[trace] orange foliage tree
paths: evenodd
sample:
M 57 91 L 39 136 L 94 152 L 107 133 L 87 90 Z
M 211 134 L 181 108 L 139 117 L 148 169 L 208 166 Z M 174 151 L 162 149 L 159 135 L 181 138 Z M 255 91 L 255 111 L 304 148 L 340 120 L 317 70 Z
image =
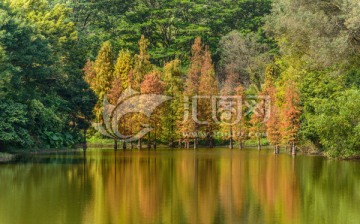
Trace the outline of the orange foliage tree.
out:
M 236 95 L 239 97 L 241 97 L 242 108 L 241 115 L 241 119 L 239 123 L 235 124 L 233 129 L 234 135 L 234 140 L 238 142 L 239 144 L 239 149 L 243 149 L 244 145 L 244 143 L 249 137 L 249 123 L 248 121 L 245 112 L 246 114 L 245 100 L 246 102 L 245 88 L 240 84 L 236 89 Z
M 199 95 L 202 96 L 209 97 L 209 99 L 200 100 L 198 105 L 199 119 L 201 119 L 201 122 L 206 122 L 206 124 L 202 125 L 202 129 L 206 134 L 206 140 L 209 146 L 209 147 L 213 147 L 213 136 L 214 132 L 217 128 L 217 124 L 213 117 L 212 98 L 218 94 L 218 82 L 215 76 L 215 72 L 213 62 L 212 64 L 211 53 L 207 46 L 204 53 L 202 68 L 201 66 L 201 71 L 199 87 Z
M 189 100 L 194 96 L 198 95 L 199 77 L 200 79 L 202 65 L 203 55 L 201 39 L 199 36 L 195 40 L 191 50 L 192 56 L 190 61 L 190 65 L 186 79 L 185 84 L 183 97 Z M 189 149 L 189 143 L 191 138 L 194 137 L 194 148 L 197 148 L 197 136 L 198 126 L 192 118 L 190 114 L 190 108 L 187 109 L 189 102 L 184 101 L 184 108 L 181 109 L 185 119 L 178 125 L 180 130 L 183 134 L 185 142 L 185 147 Z
M 148 45 L 149 45 L 149 41 L 142 34 L 140 41 L 138 42 L 139 46 L 139 53 L 134 56 L 134 63 L 132 71 L 130 72 L 131 80 L 132 80 L 131 87 L 137 91 L 141 90 L 141 85 L 144 80 L 145 75 L 152 71 L 153 70 L 153 66 L 150 61 L 150 56 L 147 51 Z M 131 118 L 132 122 L 131 123 L 138 126 L 141 124 L 141 120 L 143 119 L 142 115 L 138 114 L 133 114 Z M 142 141 L 141 137 L 138 141 L 138 148 L 141 149 L 142 147 Z
M 274 84 L 274 70 L 272 66 L 269 66 L 266 71 L 265 77 L 265 81 L 263 87 L 264 91 L 268 96 L 270 100 L 270 105 L 269 106 L 270 110 L 269 117 L 266 123 L 266 132 L 267 138 L 269 141 L 274 147 L 274 153 L 277 154 L 279 153 L 279 146 L 281 142 L 281 134 L 280 127 L 281 129 L 280 120 L 280 110 L 277 104 L 276 99 L 276 88 Z
M 266 93 L 264 92 L 260 92 L 257 99 L 257 104 L 255 108 L 254 109 L 250 122 L 251 126 L 250 131 L 251 137 L 257 141 L 257 144 L 258 150 L 261 150 L 261 140 L 263 136 L 263 135 L 266 131 L 265 121 L 267 112 L 266 109 L 266 99 L 265 101 Z
M 295 81 L 289 79 L 285 84 L 285 101 L 282 110 L 282 121 L 281 126 L 282 138 L 285 143 L 290 145 L 291 153 L 296 155 L 296 141 L 297 133 L 300 127 L 300 117 L 301 113 L 300 102 L 300 94 L 297 88 Z
M 234 97 L 236 94 L 236 89 L 239 84 L 239 80 L 235 73 L 232 73 L 228 74 L 220 93 L 221 96 L 226 98 L 221 100 L 220 104 L 225 104 L 225 107 L 229 106 L 228 110 L 222 111 L 221 118 L 221 122 L 220 126 L 221 128 L 222 138 L 229 141 L 229 148 L 233 150 L 234 132 L 234 126 L 239 124 L 234 124 L 232 123 L 236 122 L 237 117 L 235 116 L 237 113 L 241 113 L 241 111 L 237 111 L 237 107 L 236 103 L 242 103 L 240 102 L 233 102 L 231 98 L 229 103 L 229 101 L 228 97 Z
M 144 80 L 141 84 L 140 88 L 141 90 L 141 94 L 163 94 L 164 90 L 164 84 L 160 79 L 161 73 L 158 71 L 154 71 L 144 76 Z M 150 124 L 154 131 L 154 140 L 153 144 L 155 150 L 156 148 L 157 132 L 160 130 L 161 126 L 161 108 L 157 108 L 153 114 L 152 114 L 150 119 L 148 120 Z M 148 134 L 148 149 L 150 149 L 152 144 L 150 132 Z M 157 102 L 153 102 L 154 104 Z

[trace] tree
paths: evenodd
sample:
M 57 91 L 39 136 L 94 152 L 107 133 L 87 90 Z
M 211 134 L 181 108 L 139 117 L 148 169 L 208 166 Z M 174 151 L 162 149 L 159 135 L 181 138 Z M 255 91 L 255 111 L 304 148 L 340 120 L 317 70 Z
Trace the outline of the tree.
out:
M 262 82 L 263 82 L 266 65 L 271 62 L 271 52 L 270 54 L 271 47 L 267 44 L 260 42 L 260 38 L 255 34 L 242 34 L 238 31 L 233 31 L 228 34 L 222 37 L 219 43 L 218 51 L 220 52 L 220 68 L 222 76 L 222 79 L 226 79 L 226 74 L 236 74 L 240 81 L 243 86 L 248 87 L 252 84 L 256 84 L 259 88 Z
M 150 57 L 147 52 L 147 49 L 149 42 L 147 39 L 145 39 L 144 35 L 142 35 L 140 41 L 138 42 L 139 46 L 139 54 L 134 55 L 134 64 L 133 75 L 132 79 L 134 80 L 134 84 L 133 88 L 138 89 L 139 89 L 145 75 L 150 72 L 153 68 L 150 62 Z
M 233 129 L 234 135 L 234 140 L 239 142 L 239 149 L 243 149 L 244 145 L 244 143 L 249 137 L 249 124 L 246 112 L 247 108 L 246 107 L 245 101 L 246 101 L 245 89 L 240 83 L 239 86 L 235 89 L 236 91 L 236 95 L 239 97 L 241 97 L 241 110 L 242 108 L 241 115 L 241 121 L 236 124 L 235 124 Z
M 133 70 L 130 74 L 133 81 L 133 86 L 131 87 L 135 89 L 136 90 L 140 90 L 141 92 L 141 83 L 143 82 L 145 75 L 152 71 L 153 67 L 150 62 L 150 56 L 147 51 L 147 49 L 149 42 L 142 34 L 140 41 L 138 42 L 139 48 L 139 53 L 134 56 L 134 63 Z M 133 117 L 134 120 L 137 120 L 137 123 L 140 124 L 139 122 L 141 119 L 141 115 L 134 114 Z M 142 139 L 138 139 L 138 148 L 141 149 L 142 147 Z
M 233 110 L 233 106 L 232 101 L 228 102 L 228 99 L 225 98 L 221 100 L 219 104 L 223 106 L 222 116 L 220 119 L 221 123 L 220 124 L 220 130 L 222 131 L 223 135 L 223 139 L 228 140 L 230 141 L 229 148 L 233 150 L 233 142 L 234 138 L 233 133 L 233 127 L 232 123 L 234 122 Z M 235 95 L 235 91 L 236 85 L 237 84 L 235 76 L 232 74 L 230 74 L 225 81 L 224 85 L 221 89 L 220 94 L 223 97 L 228 97 L 233 96 Z
M 20 1 L 11 1 L 10 8 L 2 2 L 0 6 L 1 10 L 2 30 L 0 37 L 0 58 L 1 74 L 0 79 L 1 97 L 5 97 L 4 104 L 14 104 L 13 108 L 20 109 L 16 114 L 8 110 L 3 111 L 10 116 L 14 115 L 14 121 L 21 118 L 25 123 L 21 122 L 23 129 L 16 128 L 18 122 L 9 122 L 6 126 L 8 131 L 18 129 L 19 135 L 23 135 L 24 141 L 20 142 L 14 139 L 14 141 L 7 140 L 5 147 L 42 147 L 46 148 L 67 146 L 81 142 L 80 129 L 86 129 L 93 114 L 91 108 L 95 97 L 83 79 L 81 68 L 86 59 L 80 53 L 82 48 L 78 48 L 78 44 L 76 36 L 76 31 L 72 23 L 67 20 L 68 9 L 62 6 L 50 7 L 45 2 L 39 1 L 26 2 Z
M 269 65 L 266 70 L 265 77 L 265 81 L 263 85 L 263 92 L 268 96 L 270 101 L 270 105 L 268 105 L 270 109 L 268 121 L 267 119 L 266 124 L 266 130 L 267 138 L 269 141 L 274 147 L 274 153 L 277 154 L 279 153 L 279 146 L 281 142 L 281 133 L 280 110 L 278 106 L 278 104 L 276 96 L 277 93 L 274 80 L 275 72 L 274 66 L 273 65 Z
M 28 119 L 26 110 L 26 106 L 22 104 L 13 102 L 13 101 L 6 100 L 1 102 L 0 107 L 1 116 L 0 129 L 0 150 L 10 145 L 15 146 L 30 146 L 32 141 L 31 137 L 29 134 L 27 125 Z
M 181 69 L 181 60 L 173 60 L 165 65 L 164 68 L 163 80 L 165 87 L 164 94 L 173 98 L 172 100 L 166 103 L 162 117 L 163 135 L 163 139 L 169 143 L 170 147 L 175 147 L 175 140 L 179 139 L 180 135 L 177 129 L 177 122 L 181 119 L 183 115 L 181 112 L 182 110 L 181 105 L 183 86 L 183 73 Z
M 338 95 L 335 99 L 322 99 L 318 108 L 316 108 L 315 114 L 309 120 L 314 124 L 316 131 L 319 135 L 320 141 L 326 148 L 328 156 L 332 157 L 349 158 L 358 155 L 360 148 L 360 122 L 358 112 L 360 109 L 359 93 L 360 93 L 359 89 L 351 88 Z
M 337 97 L 341 95 L 358 82 L 354 78 L 359 70 L 359 48 L 360 44 L 358 36 L 359 30 L 357 13 L 360 9 L 356 1 L 336 1 L 332 0 L 319 3 L 318 1 L 290 0 L 292 1 L 274 0 L 272 13 L 266 19 L 265 28 L 268 34 L 276 40 L 280 54 L 276 61 L 280 68 L 280 76 L 277 84 L 279 105 L 281 109 L 285 103 L 286 87 L 287 80 L 292 79 L 298 89 L 296 90 L 301 97 L 301 126 L 298 131 L 297 142 L 314 146 L 319 150 L 329 151 L 329 148 L 324 146 L 325 138 L 315 124 L 325 116 L 331 116 L 320 109 L 323 102 L 334 102 Z M 333 115 L 337 116 L 335 110 Z
M 190 43 L 198 36 L 202 36 L 204 41 L 209 47 L 212 52 L 216 52 L 217 46 L 221 37 L 234 29 L 239 29 L 243 33 L 247 33 L 251 32 L 264 34 L 261 28 L 264 22 L 261 18 L 266 14 L 270 13 L 271 5 L 269 0 L 223 1 L 212 0 L 206 1 L 166 1 L 162 0 L 158 1 L 141 0 L 130 3 L 130 9 L 125 12 L 121 17 L 117 27 L 112 29 L 116 32 L 121 45 L 132 50 L 136 49 L 135 43 L 142 33 L 150 40 L 149 52 L 152 56 L 154 65 L 161 66 L 167 62 L 177 58 L 187 65 L 190 54 Z M 219 58 L 214 55 L 215 65 Z
M 257 104 L 251 116 L 250 125 L 251 123 L 250 131 L 251 137 L 256 140 L 257 140 L 257 144 L 258 150 L 261 150 L 261 140 L 263 136 L 263 135 L 266 131 L 266 127 L 265 124 L 266 120 L 267 112 L 266 93 L 265 95 L 264 92 L 259 92 L 257 100 Z
M 301 113 L 300 104 L 300 96 L 296 86 L 295 82 L 291 80 L 287 80 L 285 87 L 285 102 L 282 109 L 282 137 L 284 142 L 290 145 L 292 155 L 296 154 L 296 146 L 297 134 L 300 127 L 300 117 Z
M 123 89 L 127 89 L 130 85 L 129 74 L 132 68 L 132 58 L 130 52 L 127 50 L 122 50 L 120 51 L 119 52 L 118 57 L 115 65 L 114 72 L 113 76 L 116 81 L 117 79 L 119 83 Z
M 235 74 L 231 73 L 232 74 L 227 75 L 227 77 L 220 92 L 220 95 L 225 98 L 220 101 L 219 103 L 221 106 L 222 113 L 221 116 L 221 121 L 220 126 L 223 134 L 223 138 L 230 141 L 229 148 L 233 150 L 234 140 L 234 135 L 236 135 L 236 133 L 234 133 L 234 126 L 237 125 L 237 116 L 233 116 L 236 115 L 242 112 L 243 111 L 238 111 L 238 103 L 242 104 L 242 100 L 241 102 L 235 102 L 230 98 L 228 97 L 235 97 L 237 92 L 236 89 L 239 85 L 239 81 Z
M 209 99 L 202 100 L 200 99 L 198 104 L 199 118 L 201 121 L 207 123 L 201 127 L 206 133 L 208 145 L 213 148 L 213 135 L 217 128 L 217 124 L 213 117 L 213 106 L 212 99 L 217 96 L 218 92 L 218 83 L 215 74 L 214 66 L 212 62 L 210 51 L 207 46 L 204 52 L 203 61 L 202 65 L 201 70 L 199 85 L 199 95 L 205 97 L 209 97 Z
M 160 75 L 162 74 L 158 71 L 153 71 L 145 76 L 144 80 L 141 85 L 141 93 L 144 94 L 162 94 L 164 90 L 164 84 L 160 79 Z M 155 110 L 151 116 L 150 120 L 150 124 L 154 131 L 154 149 L 156 149 L 157 133 L 158 135 L 159 130 L 161 127 L 161 121 L 160 117 L 161 115 L 161 111 L 159 108 Z M 148 149 L 152 148 L 151 147 L 151 140 L 150 131 L 148 134 Z M 155 104 L 158 102 L 149 102 Z
M 108 41 L 107 41 L 103 43 L 96 59 L 93 67 L 95 74 L 94 80 L 89 83 L 92 84 L 93 82 L 92 88 L 99 98 L 99 103 L 102 103 L 103 99 L 110 89 L 112 83 L 114 79 L 113 72 L 113 60 L 112 47 L 110 42 Z
M 194 137 L 194 149 L 198 148 L 197 147 L 197 138 L 198 124 L 191 118 L 190 113 L 190 108 L 186 108 L 189 106 L 189 99 L 197 95 L 199 91 L 198 87 L 200 78 L 203 60 L 203 52 L 202 50 L 201 37 L 196 38 L 192 47 L 192 56 L 190 62 L 191 62 L 189 67 L 188 74 L 186 78 L 184 90 L 184 98 L 187 99 L 184 103 L 183 112 L 185 120 L 179 124 L 180 130 L 183 134 L 186 142 L 186 147 L 189 148 L 189 144 L 190 138 Z
M 116 106 L 118 104 L 118 100 L 124 90 L 123 86 L 124 84 L 122 79 L 120 78 L 122 77 L 115 77 L 115 78 L 109 91 L 107 95 L 107 100 L 108 98 L 109 103 Z M 126 119 L 122 118 L 119 119 L 121 120 L 116 122 L 118 122 L 117 125 L 119 133 L 123 133 L 123 135 L 126 131 Z M 117 150 L 117 139 L 114 139 L 114 149 Z M 124 140 L 123 145 L 123 149 L 125 150 L 126 148 L 126 144 Z M 113 113 L 109 116 L 113 117 Z
M 278 106 L 277 106 L 275 101 L 271 101 L 272 103 L 271 107 L 271 111 L 269 119 L 266 124 L 266 130 L 267 138 L 272 145 L 274 145 L 274 153 L 277 154 L 279 153 L 279 149 L 282 137 L 281 134 L 281 129 L 280 110 Z M 274 94 L 272 91 L 271 94 Z
M 116 93 L 114 96 L 114 90 L 112 88 L 114 81 L 114 73 L 112 47 L 110 42 L 106 40 L 102 45 L 97 57 L 94 63 L 88 60 L 83 70 L 84 70 L 86 79 L 89 84 L 91 88 L 98 97 L 98 101 L 95 107 L 95 111 L 96 117 L 99 121 L 101 119 L 101 115 L 103 111 L 103 103 L 108 94 L 112 89 L 112 98 L 116 96 Z M 117 150 L 117 142 L 118 141 L 114 140 L 114 149 Z
M 118 56 L 115 66 L 113 76 L 113 81 L 110 89 L 107 96 L 109 101 L 112 105 L 117 105 L 119 97 L 120 97 L 124 90 L 126 90 L 129 86 L 130 88 L 131 83 L 129 79 L 129 74 L 132 68 L 132 60 L 130 52 L 128 51 L 120 50 Z M 128 132 L 127 124 L 127 120 L 125 116 L 122 118 L 120 118 L 119 125 L 118 125 L 120 133 L 124 133 Z M 124 140 L 123 145 L 123 150 L 127 149 L 126 148 L 126 144 Z M 117 148 L 117 143 L 115 140 L 115 148 Z

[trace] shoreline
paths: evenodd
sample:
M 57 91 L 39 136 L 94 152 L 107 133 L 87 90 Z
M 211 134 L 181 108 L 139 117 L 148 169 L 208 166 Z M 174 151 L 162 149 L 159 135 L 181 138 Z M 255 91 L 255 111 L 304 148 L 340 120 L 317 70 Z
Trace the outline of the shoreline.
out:
M 0 153 L 0 163 L 3 163 L 10 162 L 16 158 L 16 155 L 11 153 Z
M 7 163 L 13 161 L 17 156 L 26 155 L 42 155 L 58 153 L 64 153 L 84 151 L 81 146 L 74 148 L 48 149 L 43 149 L 21 150 L 14 150 L 6 152 L 0 152 L 0 163 Z M 333 158 L 326 156 L 326 154 L 322 152 L 306 152 L 298 151 L 296 155 L 313 156 L 317 156 L 322 157 L 333 160 L 348 161 L 360 161 L 360 155 L 355 155 L 348 157 L 343 158 L 341 157 L 337 158 Z M 88 149 L 111 149 L 113 145 L 109 144 L 99 144 L 93 143 L 88 145 Z M 164 145 L 161 145 L 157 147 L 159 149 L 186 150 L 182 148 L 170 148 Z M 229 149 L 228 146 L 216 146 L 211 149 Z M 271 151 L 273 146 L 263 146 L 263 150 L 267 150 Z M 284 149 L 280 150 L 280 154 L 290 154 Z M 250 149 L 256 148 L 256 146 L 245 146 L 245 148 Z M 136 148 L 132 150 L 127 149 L 126 151 L 140 151 Z M 143 147 L 142 151 L 147 151 L 147 149 Z M 118 151 L 124 151 L 120 148 L 117 148 Z M 233 150 L 238 151 L 238 150 L 235 146 Z M 198 149 L 204 149 L 207 147 L 201 147 Z M 153 149 L 150 150 L 153 151 Z M 192 150 L 194 149 L 189 149 Z M 253 149 L 256 150 L 258 149 Z

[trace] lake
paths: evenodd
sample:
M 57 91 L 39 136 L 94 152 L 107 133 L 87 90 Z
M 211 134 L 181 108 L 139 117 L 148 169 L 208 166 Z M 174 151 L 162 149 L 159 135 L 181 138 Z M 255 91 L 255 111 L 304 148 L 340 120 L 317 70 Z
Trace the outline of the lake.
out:
M 179 223 L 287 223 L 328 223 L 360 223 L 360 162 L 330 160 L 320 157 L 300 156 L 293 157 L 287 154 L 274 155 L 270 149 L 259 152 L 255 149 L 237 150 L 220 149 L 180 150 L 136 151 L 119 151 L 99 149 L 87 150 L 86 156 L 81 152 L 65 152 L 54 154 L 24 156 L 14 163 L 8 164 L 0 164 L 0 224 L 55 224 L 60 223 L 73 224 L 132 223 L 136 224 Z

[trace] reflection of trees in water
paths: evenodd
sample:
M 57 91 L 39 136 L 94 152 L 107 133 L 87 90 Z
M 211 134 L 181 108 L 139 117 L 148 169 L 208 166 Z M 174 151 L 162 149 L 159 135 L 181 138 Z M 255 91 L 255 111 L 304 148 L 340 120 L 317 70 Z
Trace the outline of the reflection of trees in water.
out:
M 69 156 L 82 162 L 72 162 L 67 158 L 55 157 L 47 163 L 26 163 L 15 165 L 2 165 L 0 171 L 0 223 L 32 223 L 47 222 L 49 218 L 66 223 L 221 223 L 259 223 L 270 222 L 283 223 L 310 222 L 314 223 L 326 221 L 331 222 L 345 222 L 359 219 L 359 214 L 354 205 L 360 202 L 360 196 L 357 190 L 359 179 L 358 169 L 360 165 L 356 163 L 323 160 L 318 158 L 300 157 L 293 159 L 287 155 L 275 156 L 271 154 L 253 152 L 225 151 L 218 153 L 179 151 L 173 153 L 157 152 L 116 152 L 116 158 L 113 151 L 93 152 L 89 151 L 86 160 L 76 154 Z M 10 211 L 16 211 L 16 216 L 11 215 Z
M 111 223 L 125 222 L 130 223 L 157 222 L 173 223 L 180 220 L 190 223 L 213 223 L 222 219 L 228 222 L 239 222 L 239 220 L 247 220 L 256 222 L 270 219 L 272 214 L 281 214 L 278 218 L 282 222 L 287 222 L 295 218 L 299 208 L 299 189 L 292 166 L 292 161 L 286 158 L 283 160 L 271 155 L 254 158 L 252 154 L 241 154 L 237 153 L 220 155 L 200 154 L 195 155 L 190 151 L 186 151 L 167 156 L 158 156 L 152 153 L 135 155 L 131 153 L 121 154 L 117 157 L 116 168 L 114 163 L 108 172 L 108 178 L 105 182 L 107 186 L 102 199 L 107 202 L 104 213 L 99 213 L 98 217 L 111 217 Z
M 82 212 L 85 206 L 91 199 L 92 185 L 87 181 L 91 178 L 84 171 L 81 161 L 82 157 L 74 159 L 78 162 L 72 162 L 59 156 L 54 156 L 53 158 L 43 159 L 41 155 L 38 159 L 32 158 L 26 161 L 22 157 L 22 163 L 16 164 L 2 165 L 0 169 L 0 223 L 49 223 L 49 221 L 56 221 L 64 223 L 82 223 Z

